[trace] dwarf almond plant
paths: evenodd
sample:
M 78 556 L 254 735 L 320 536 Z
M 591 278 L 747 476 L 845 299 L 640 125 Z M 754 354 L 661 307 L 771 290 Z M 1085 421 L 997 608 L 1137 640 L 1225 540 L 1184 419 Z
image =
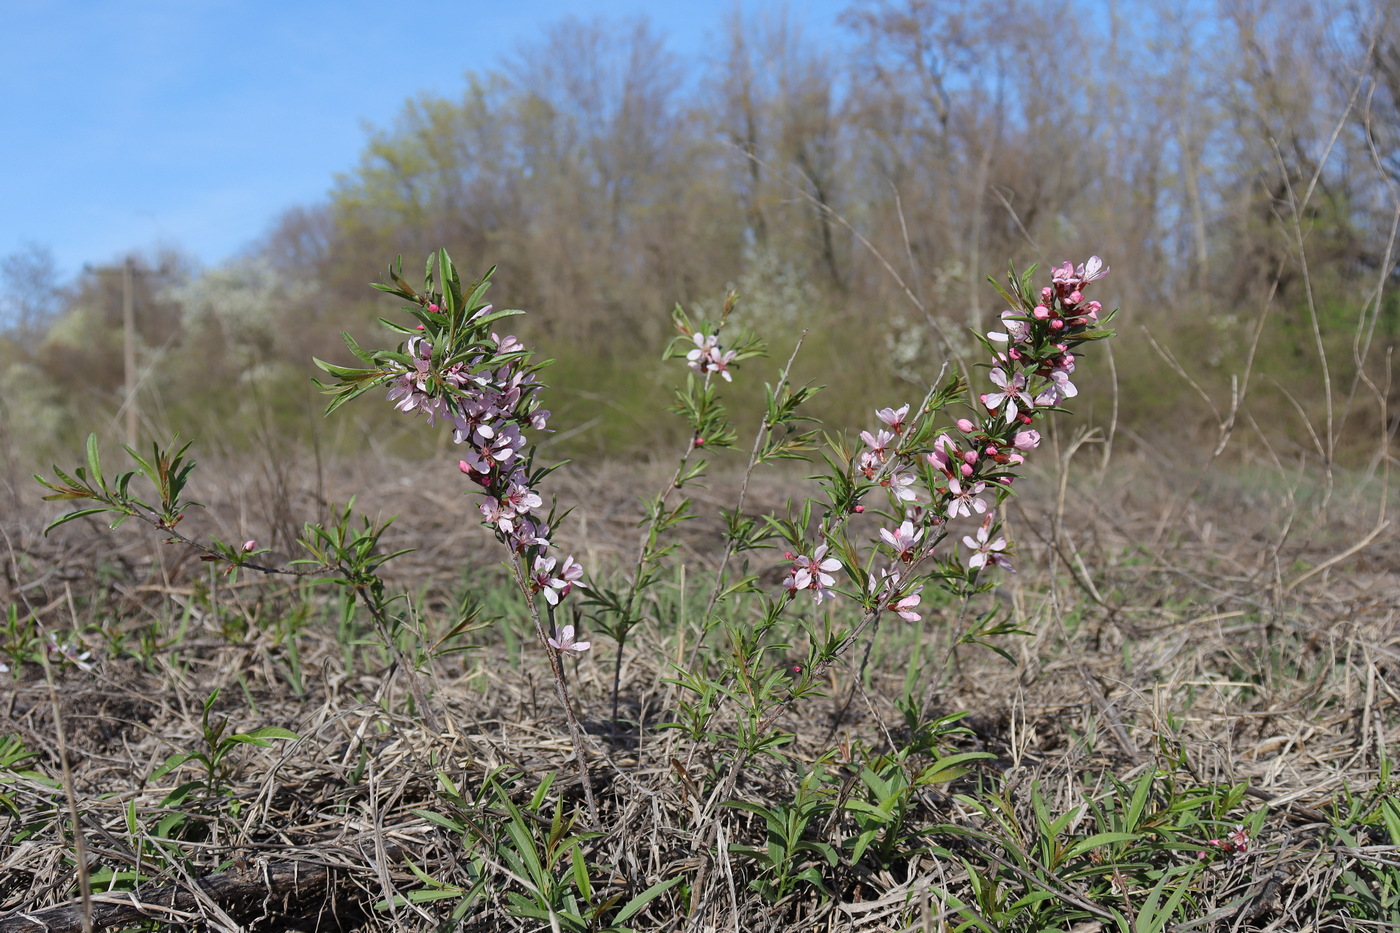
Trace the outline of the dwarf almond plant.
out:
M 694 642 L 672 664 L 665 742 L 685 744 L 669 756 L 684 781 L 693 781 L 707 829 L 696 835 L 697 873 L 683 888 L 694 907 L 702 900 L 719 833 L 718 806 L 760 817 L 768 829 L 768 847 L 734 846 L 761 871 L 753 888 L 780 900 L 804 883 L 824 888 L 820 867 L 874 858 L 886 865 L 928 842 L 903 826 L 918 788 L 953 780 L 984 754 L 966 753 L 906 769 L 903 755 L 877 756 L 859 772 L 859 795 L 832 799 L 819 767 L 808 770 L 793 804 L 732 806 L 742 773 L 760 755 L 780 759 L 793 736 L 777 727 L 787 710 L 825 691 L 824 672 L 870 640 L 883 619 L 922 626 L 929 596 L 965 600 L 992 587 L 1015 557 L 999 509 L 1041 442 L 1040 425 L 1079 393 L 1073 379 L 1084 346 L 1111 336 L 1101 304 L 1085 294 L 1110 271 L 1097 256 L 1081 264 L 1063 263 L 1038 287 L 1034 269 L 1007 277 L 999 329 L 978 336 L 986 357 L 975 387 L 959 375 L 944 377 L 916 400 L 879 407 L 857 439 L 826 433 L 804 407 L 822 387 L 792 383 L 801 338 L 764 391 L 735 503 L 723 511 L 724 547 L 703 592 Z M 369 349 L 346 333 L 353 367 L 318 360 L 331 412 L 373 391 L 398 410 L 452 436 L 458 477 L 470 499 L 464 510 L 493 534 L 531 623 L 534 648 L 550 672 L 579 773 L 586 819 L 565 815 L 558 801 L 552 821 L 574 841 L 549 855 L 558 863 L 511 902 L 525 915 L 590 924 L 604 913 L 588 901 L 587 851 L 603 822 L 589 767 L 596 754 L 575 709 L 564 662 L 591 651 L 599 634 L 614 643 L 610 726 L 620 732 L 619 679 L 624 652 L 638 627 L 658 617 L 659 595 L 685 560 L 673 532 L 697 513 L 689 491 L 705 479 L 713 452 L 739 446 L 740 431 L 724 405 L 722 389 L 768 352 L 761 339 L 729 324 L 738 296 L 727 297 L 717 320 L 696 319 L 678 306 L 671 315 L 677 334 L 664 357 L 684 361 L 687 372 L 671 408 L 686 421 L 688 439 L 665 486 L 647 500 L 636 554 L 627 567 L 590 574 L 555 542 L 570 509 L 546 504 L 546 480 L 557 466 L 538 462 L 538 439 L 549 427 L 539 360 L 503 326 L 521 311 L 499 310 L 485 300 L 492 271 L 466 284 L 445 250 L 428 257 L 421 286 L 409 283 L 398 260 L 378 288 L 402 301 L 402 317 L 384 320 L 394 345 Z M 360 603 L 413 692 L 413 712 L 434 728 L 437 715 L 415 672 L 427 655 L 403 647 L 409 599 L 389 593 L 380 569 L 400 553 L 380 546 L 386 524 L 356 518 L 350 505 L 329 525 L 308 523 L 300 541 L 306 557 L 285 567 L 265 564 L 256 543 L 197 542 L 179 530 L 192 463 L 179 443 L 141 455 L 127 448 L 137 467 L 107 479 L 93 438 L 85 466 L 38 480 L 58 499 L 84 503 L 49 526 L 100 513 L 141 520 L 232 574 L 243 572 L 326 576 Z M 746 492 L 757 469 L 793 458 L 816 463 L 816 493 L 791 502 L 783 514 L 750 515 Z M 484 797 L 509 830 L 491 862 L 522 868 L 531 822 L 497 792 Z M 997 637 L 1018 632 L 1014 620 L 994 612 L 978 615 L 953 643 L 1001 649 Z M 849 843 L 835 847 L 811 835 L 839 815 L 856 829 Z M 749 565 L 758 550 L 782 554 L 781 580 L 769 585 Z M 206 755 L 210 784 L 219 778 L 217 736 Z M 926 750 L 939 750 L 941 726 L 920 739 Z M 132 488 L 138 480 L 155 491 L 141 498 Z M 436 880 L 439 891 L 468 892 Z

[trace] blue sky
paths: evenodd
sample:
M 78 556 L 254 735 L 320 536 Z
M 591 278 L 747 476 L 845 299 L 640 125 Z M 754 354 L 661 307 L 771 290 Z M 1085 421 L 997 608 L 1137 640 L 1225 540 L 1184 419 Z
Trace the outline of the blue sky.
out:
M 648 18 L 682 60 L 700 60 L 734 3 L 729 0 L 399 0 L 393 3 L 343 0 L 0 0 L 0 167 L 0 256 L 32 243 L 51 248 L 64 274 L 114 259 L 130 250 L 177 245 L 208 265 L 227 259 L 262 233 L 286 207 L 320 201 L 338 173 L 354 166 L 369 124 L 387 125 L 406 99 L 421 90 L 455 96 L 467 71 L 490 69 L 563 17 Z M 811 0 L 790 4 L 788 13 L 813 40 L 832 38 L 847 0 Z M 781 7 L 749 0 L 747 11 Z

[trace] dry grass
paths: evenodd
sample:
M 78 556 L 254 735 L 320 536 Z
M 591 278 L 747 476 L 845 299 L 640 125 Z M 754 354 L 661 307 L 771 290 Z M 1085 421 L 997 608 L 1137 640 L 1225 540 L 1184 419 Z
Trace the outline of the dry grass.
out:
M 98 925 L 132 926 L 143 915 L 177 928 L 435 929 L 455 900 L 410 904 L 392 898 L 425 887 L 418 873 L 458 883 L 472 876 L 474 849 L 423 813 L 487 818 L 488 775 L 508 782 L 510 800 L 524 807 L 546 774 L 558 774 L 541 816 L 542 837 L 556 797 L 569 809 L 579 800 L 565 723 L 539 652 L 519 649 L 508 621 L 472 634 L 479 648 L 440 656 L 425 668 L 439 728 L 411 714 L 403 676 L 337 631 L 332 594 L 246 578 L 221 585 L 206 566 L 133 525 L 112 533 L 90 520 L 41 537 L 43 523 L 58 513 L 36 502 L 6 519 L 0 600 L 44 631 L 82 633 L 99 660 L 93 671 L 28 663 L 0 685 L 0 735 L 15 734 L 38 757 L 19 766 L 54 776 L 72 790 L 64 795 L 20 775 L 0 787 L 16 806 L 0 813 L 0 931 L 42 929 L 23 913 L 76 902 L 86 876 L 99 879 L 88 902 Z M 1004 641 L 1017 663 L 964 646 L 943 666 L 958 607 L 930 615 L 915 685 L 930 714 L 969 712 L 958 749 L 991 752 L 995 757 L 953 784 L 919 793 L 911 821 L 986 829 L 994 824 L 972 804 L 978 793 L 1003 795 L 1013 823 L 1034 826 L 1034 796 L 1055 815 L 1116 794 L 1111 778 L 1129 783 L 1151 770 L 1185 788 L 1245 784 L 1247 800 L 1230 817 L 1265 814 L 1253 853 L 1242 863 L 1214 863 L 1193 883 L 1198 922 L 1175 929 L 1375 929 L 1325 906 L 1345 867 L 1356 860 L 1394 864 L 1396 843 L 1357 829 L 1356 851 L 1339 858 L 1332 822 L 1347 823 L 1348 795 L 1375 790 L 1400 725 L 1400 547 L 1387 527 L 1372 536 L 1383 491 L 1375 481 L 1304 496 L 1282 477 L 1248 469 L 1195 474 L 1147 456 L 1118 455 L 1108 472 L 1081 450 L 1067 470 L 1032 474 L 1010 508 L 1019 572 L 990 598 L 1010 607 L 1030 636 Z M 619 735 L 608 722 L 612 648 L 597 638 L 595 650 L 569 672 L 591 739 L 603 834 L 583 842 L 597 901 L 681 876 L 689 885 L 706 862 L 705 835 L 718 822 L 720 840 L 762 846 L 762 822 L 713 798 L 723 760 L 716 749 L 657 728 L 675 710 L 670 659 L 685 657 L 690 630 L 676 619 L 641 628 L 622 665 L 623 707 L 632 726 Z M 399 516 L 387 545 L 421 548 L 392 565 L 392 583 L 418 594 L 426 639 L 442 635 L 463 582 L 491 581 L 500 559 L 450 482 L 417 479 L 417 467 L 376 461 L 241 472 L 203 468 L 194 488 L 209 514 L 188 518 L 194 529 L 238 541 L 247 532 L 290 556 L 298 521 L 324 517 L 329 503 L 359 492 L 359 508 Z M 830 898 L 799 886 L 775 903 L 750 890 L 755 862 L 731 853 L 706 868 L 704 890 L 670 888 L 629 923 L 638 929 L 953 929 L 961 920 L 930 891 L 968 891 L 969 865 L 1006 863 L 1006 850 L 971 837 L 937 836 L 945 854 L 915 853 L 877 869 L 843 862 L 829 872 Z M 790 708 L 779 727 L 795 734 L 786 761 L 759 759 L 741 775 L 737 797 L 767 805 L 794 800 L 800 764 L 826 756 L 834 795 L 851 795 L 861 762 L 910 740 L 896 701 L 908 691 L 915 633 L 885 622 L 861 671 L 861 649 L 830 672 L 827 697 Z M 637 492 L 657 486 L 661 471 L 633 465 L 555 473 L 549 488 L 577 504 L 563 544 L 591 568 L 622 562 L 636 548 Z M 280 725 L 301 737 L 236 752 L 227 794 L 217 808 L 190 800 L 200 831 L 162 838 L 163 800 L 190 772 L 151 779 L 171 753 L 199 746 L 203 700 L 215 689 L 233 729 Z M 548 929 L 547 921 L 511 916 L 506 892 L 526 889 L 506 872 L 477 899 L 463 929 Z M 718 482 L 682 534 L 689 573 L 700 574 L 719 538 L 711 507 L 729 500 Z M 753 509 L 781 508 L 794 484 L 770 479 L 752 491 Z M 128 892 L 103 893 L 101 868 L 136 871 L 145 877 Z M 440 797 L 442 773 L 461 789 L 465 810 Z M 278 621 L 311 607 L 307 624 L 294 635 Z M 168 644 L 142 652 L 137 633 L 163 632 Z M 1052 892 L 1068 904 L 1087 899 L 1069 880 Z M 73 825 L 79 826 L 87 872 L 77 871 Z M 1074 929 L 1112 929 L 1107 916 L 1091 916 Z M 828 816 L 830 835 L 850 832 L 848 822 Z M 289 685 L 294 641 L 300 696 Z

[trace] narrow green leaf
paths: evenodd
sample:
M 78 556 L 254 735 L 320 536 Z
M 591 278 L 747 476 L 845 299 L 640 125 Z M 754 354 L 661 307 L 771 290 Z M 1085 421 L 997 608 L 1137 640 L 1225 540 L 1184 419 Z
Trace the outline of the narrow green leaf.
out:
M 92 508 L 79 510 L 61 517 L 46 526 L 44 533 L 46 534 L 53 529 L 73 520 L 89 515 L 97 514 L 117 510 L 110 508 L 104 507 L 102 508 Z
M 1077 842 L 1068 849 L 1065 854 L 1065 860 L 1072 859 L 1104 845 L 1120 842 L 1129 842 L 1140 838 L 1140 834 L 1119 832 L 1103 832 L 1088 837 Z
M 656 883 L 631 900 L 612 918 L 612 922 L 616 924 L 624 923 L 640 911 L 655 898 L 683 880 L 684 876 L 679 875 L 666 881 Z

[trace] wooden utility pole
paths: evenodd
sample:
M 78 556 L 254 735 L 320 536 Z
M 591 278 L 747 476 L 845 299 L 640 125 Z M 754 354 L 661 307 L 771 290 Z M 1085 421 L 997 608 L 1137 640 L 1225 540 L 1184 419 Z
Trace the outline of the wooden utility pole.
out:
M 137 440 L 137 410 L 135 398 L 137 387 L 137 376 L 135 358 L 135 333 L 133 288 L 134 260 L 129 255 L 122 266 L 123 292 L 124 371 L 125 398 L 123 403 L 126 409 L 125 430 L 127 447 L 135 448 Z
M 163 275 L 166 271 L 164 266 L 158 269 L 139 269 L 135 257 L 128 256 L 120 266 L 84 266 L 86 272 L 99 275 L 120 271 L 122 278 L 122 303 L 124 394 L 122 402 L 125 411 L 124 432 L 126 445 L 135 448 L 138 437 L 138 410 L 136 399 L 140 379 L 136 358 L 137 329 L 136 331 L 134 282 L 138 275 Z

